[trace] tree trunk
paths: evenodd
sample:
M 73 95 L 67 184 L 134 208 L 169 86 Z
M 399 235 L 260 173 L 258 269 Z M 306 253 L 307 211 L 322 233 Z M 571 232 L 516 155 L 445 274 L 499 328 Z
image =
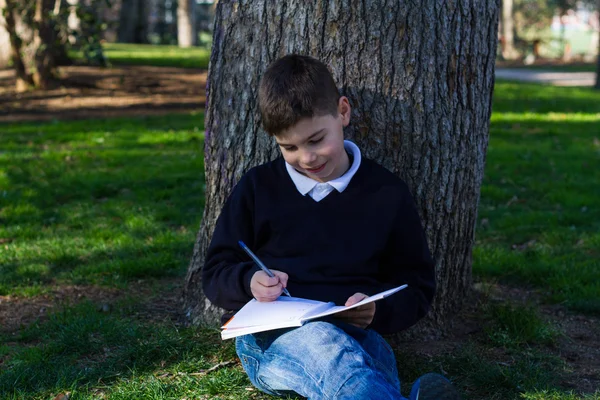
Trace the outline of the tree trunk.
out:
M 7 24 L 4 15 L 6 4 L 5 0 L 0 0 L 0 68 L 5 68 L 8 66 L 11 59 L 11 45 L 10 36 L 7 29 L 6 24 Z
M 55 46 L 55 33 L 50 18 L 50 13 L 54 6 L 54 0 L 36 0 L 35 6 L 34 25 L 34 44 L 35 48 L 33 80 L 36 88 L 43 89 L 47 88 L 52 77 L 55 65 L 53 54 L 53 50 Z
M 598 44 L 597 65 L 597 69 L 596 78 L 595 89 L 596 89 L 600 90 L 600 31 L 598 34 Z M 600 26 L 600 0 L 598 0 L 597 10 L 598 14 L 598 22 Z
M 67 18 L 67 24 L 70 34 L 68 37 L 69 42 L 73 45 L 77 42 L 77 35 L 81 35 L 81 20 L 77 13 L 77 9 L 79 5 L 79 0 L 67 0 L 68 7 L 69 11 L 69 14 Z
M 183 293 L 185 312 L 191 323 L 216 324 L 222 312 L 205 298 L 201 289 L 201 270 L 208 245 L 220 210 L 232 188 L 246 170 L 280 155 L 274 141 L 260 129 L 257 90 L 260 77 L 269 63 L 288 53 L 310 54 L 328 64 L 341 90 L 350 100 L 353 110 L 346 137 L 356 142 L 365 156 L 377 161 L 407 182 L 416 200 L 436 262 L 438 287 L 433 309 L 420 329 L 437 328 L 459 309 L 471 286 L 471 265 L 477 210 L 487 148 L 497 42 L 499 3 L 491 0 L 462 0 L 410 2 L 387 2 L 383 0 L 297 1 L 243 0 L 218 4 L 208 79 L 205 146 L 206 191 L 204 216 L 197 238 Z
M 117 41 L 123 43 L 132 43 L 134 35 L 134 28 L 136 20 L 138 4 L 138 0 L 122 0 L 121 5 L 119 16 L 119 21 L 117 35 Z
M 135 28 L 134 37 L 135 43 L 143 44 L 148 43 L 148 27 L 149 13 L 148 15 L 149 8 L 145 0 L 139 0 L 138 12 L 136 24 Z
M 121 5 L 117 35 L 118 42 L 125 43 L 148 43 L 148 8 L 145 4 L 145 0 L 123 0 Z
M 195 46 L 197 42 L 197 38 L 195 18 L 195 0 L 179 0 L 177 9 L 178 43 L 179 47 L 185 48 Z
M 514 46 L 514 30 L 513 7 L 513 0 L 502 0 L 502 24 L 501 22 L 502 30 L 502 57 L 507 60 L 513 60 L 518 58 L 518 53 Z
M 10 57 L 15 71 L 16 81 L 16 91 L 21 92 L 26 90 L 34 84 L 32 77 L 27 71 L 22 55 L 23 44 L 17 28 L 16 14 L 17 6 L 16 0 L 6 0 L 3 10 L 3 15 L 6 22 L 6 29 L 8 33 L 10 42 Z

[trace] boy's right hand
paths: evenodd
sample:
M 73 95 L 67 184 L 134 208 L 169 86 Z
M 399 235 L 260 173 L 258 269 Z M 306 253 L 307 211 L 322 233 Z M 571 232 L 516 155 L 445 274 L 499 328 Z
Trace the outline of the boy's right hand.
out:
M 270 270 L 276 276 L 270 277 L 262 270 L 257 272 L 251 277 L 250 288 L 253 295 L 259 302 L 268 302 L 276 300 L 281 294 L 283 290 L 287 285 L 288 277 L 286 273 L 276 270 Z

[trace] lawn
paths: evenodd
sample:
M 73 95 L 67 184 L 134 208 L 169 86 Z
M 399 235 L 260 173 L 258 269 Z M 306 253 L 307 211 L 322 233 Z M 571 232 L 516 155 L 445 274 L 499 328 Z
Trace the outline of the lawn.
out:
M 105 43 L 103 46 L 104 54 L 110 64 L 115 65 L 145 65 L 165 67 L 200 68 L 207 69 L 210 57 L 210 46 L 202 46 L 187 48 L 180 48 L 174 45 L 127 44 L 125 43 Z M 82 52 L 74 52 L 71 56 L 76 60 L 83 57 Z
M 236 359 L 232 341 L 221 342 L 215 329 L 186 328 L 171 321 L 148 320 L 147 314 L 162 297 L 177 289 L 184 277 L 203 210 L 203 114 L 156 117 L 0 125 L 0 297 L 33 300 L 62 287 L 76 286 L 123 293 L 108 305 L 72 299 L 35 323 L 0 334 L 0 399 L 47 399 L 69 391 L 72 399 L 207 399 L 270 399 L 252 389 Z M 560 304 L 568 312 L 591 316 L 600 315 L 600 94 L 589 90 L 498 82 L 496 88 L 486 172 L 482 189 L 474 261 L 474 274 L 484 287 L 497 283 L 537 293 L 544 305 Z M 489 301 L 480 304 L 481 333 L 449 351 L 424 358 L 409 348 L 396 349 L 404 391 L 415 377 L 427 371 L 446 372 L 468 399 L 600 400 L 600 393 L 580 395 L 565 383 L 574 372 L 559 348 L 564 333 L 534 305 Z

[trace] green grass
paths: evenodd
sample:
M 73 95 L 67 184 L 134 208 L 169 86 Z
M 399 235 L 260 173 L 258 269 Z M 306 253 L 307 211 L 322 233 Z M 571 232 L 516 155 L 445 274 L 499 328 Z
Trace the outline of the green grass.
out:
M 169 278 L 183 279 L 203 210 L 203 114 L 156 117 L 0 125 L 0 295 L 35 296 L 60 285 L 85 284 L 115 288 L 131 295 L 116 302 L 107 313 L 90 301 L 58 308 L 46 320 L 0 337 L 0 399 L 47 399 L 69 391 L 74 399 L 271 399 L 253 389 L 235 357 L 233 341 L 221 342 L 215 329 L 181 327 L 165 322 L 147 321 L 137 313 L 149 300 L 134 293 L 139 280 L 156 283 L 158 296 L 172 289 L 160 285 Z M 599 307 L 600 189 L 600 96 L 589 90 L 498 82 L 496 89 L 490 141 L 474 251 L 474 272 L 477 279 L 499 281 L 539 291 L 547 302 L 558 302 L 583 313 L 598 314 Z M 574 400 L 599 400 L 600 393 L 581 396 L 560 385 L 571 371 L 556 349 L 561 333 L 533 307 L 489 302 L 484 305 L 481 320 L 483 331 L 456 349 L 427 358 L 409 349 L 396 350 L 404 392 L 415 378 L 428 371 L 443 372 L 453 379 L 465 398 L 483 399 Z M 225 366 L 208 373 L 201 373 L 221 363 Z
M 489 324 L 484 328 L 492 343 L 503 348 L 517 348 L 524 345 L 535 344 L 553 345 L 557 336 L 559 335 L 559 331 L 551 326 L 541 318 L 533 305 L 521 306 L 517 306 L 507 303 L 489 303 L 483 308 L 486 312 Z
M 539 289 L 548 301 L 563 304 L 574 310 L 600 315 L 600 93 L 581 88 L 559 88 L 528 84 L 499 83 L 496 89 L 485 175 L 481 193 L 477 231 L 477 244 L 474 250 L 474 271 L 477 276 L 497 278 L 513 284 L 525 283 Z
M 162 67 L 174 67 L 207 69 L 210 57 L 210 47 L 206 46 L 201 47 L 183 48 L 173 45 L 128 44 L 122 43 L 103 43 L 104 53 L 110 64 L 115 65 L 146 65 Z M 82 53 L 74 52 L 73 57 L 77 59 L 82 57 Z
M 44 324 L 35 324 L 24 330 L 14 340 L 18 345 L 8 351 L 8 367 L 0 375 L 0 398 L 23 399 L 46 398 L 70 391 L 75 399 L 95 399 L 101 394 L 110 399 L 148 398 L 153 399 L 179 399 L 183 397 L 197 398 L 201 395 L 220 395 L 228 399 L 249 398 L 240 394 L 247 392 L 248 383 L 242 369 L 235 366 L 204 375 L 200 372 L 233 358 L 234 352 L 231 341 L 224 347 L 215 331 L 162 325 L 143 324 L 132 317 L 132 308 L 126 304 L 118 304 L 115 311 L 107 314 L 99 311 L 92 303 L 83 303 L 77 306 L 67 308 L 55 314 Z
M 3 127 L 0 158 L 0 237 L 4 243 L 0 251 L 0 295 L 33 295 L 44 291 L 52 284 L 88 283 L 125 287 L 127 283 L 138 278 L 180 275 L 188 264 L 191 248 L 203 209 L 203 159 L 201 150 L 203 137 L 203 114 L 193 114 L 174 117 L 163 117 L 66 122 L 17 124 Z

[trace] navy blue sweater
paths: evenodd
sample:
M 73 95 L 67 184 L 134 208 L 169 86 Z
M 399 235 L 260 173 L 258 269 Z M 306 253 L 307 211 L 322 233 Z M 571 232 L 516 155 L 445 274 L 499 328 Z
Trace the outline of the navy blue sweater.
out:
M 372 161 L 363 158 L 360 167 L 342 194 L 335 190 L 319 202 L 299 193 L 285 168 L 284 159 L 280 158 L 252 169 L 239 181 L 226 203 L 219 218 L 208 250 L 202 275 L 203 290 L 210 301 L 225 310 L 237 311 L 251 299 L 250 280 L 259 269 L 238 245 L 239 240 L 243 240 L 269 268 L 282 271 L 289 275 L 288 289 L 292 296 L 342 304 L 357 291 L 371 295 L 402 284 L 408 284 L 408 288 L 376 303 L 376 313 L 373 321 L 369 327 L 381 333 L 392 333 L 408 328 L 425 315 L 429 308 L 435 291 L 434 265 L 413 199 L 405 183 L 386 169 Z

